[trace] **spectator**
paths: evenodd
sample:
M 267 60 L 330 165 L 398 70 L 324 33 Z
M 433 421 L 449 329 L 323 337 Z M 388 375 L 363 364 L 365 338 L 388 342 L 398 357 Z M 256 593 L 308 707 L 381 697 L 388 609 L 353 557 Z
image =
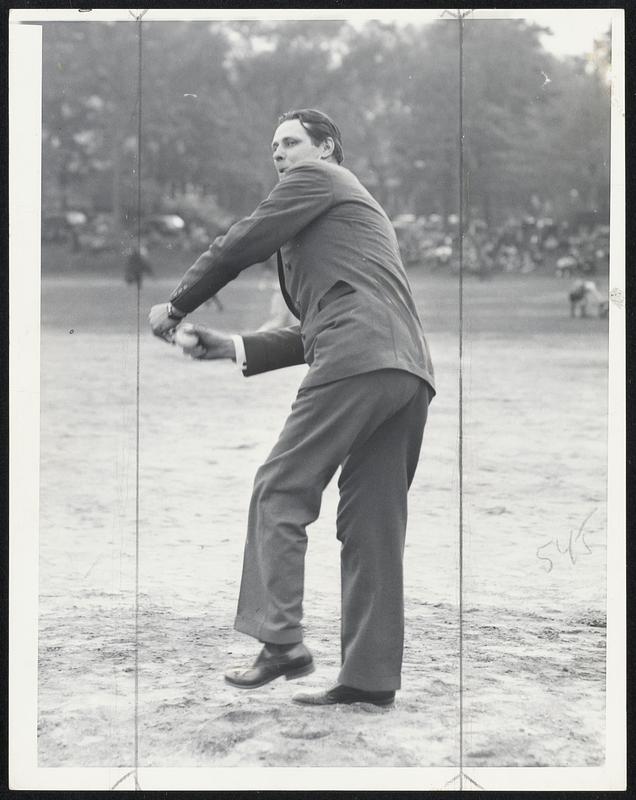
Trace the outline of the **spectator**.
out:
M 141 289 L 144 274 L 151 275 L 155 275 L 148 258 L 148 254 L 146 248 L 142 245 L 138 248 L 134 248 L 129 255 L 126 262 L 125 275 L 125 280 L 128 285 L 137 284 Z

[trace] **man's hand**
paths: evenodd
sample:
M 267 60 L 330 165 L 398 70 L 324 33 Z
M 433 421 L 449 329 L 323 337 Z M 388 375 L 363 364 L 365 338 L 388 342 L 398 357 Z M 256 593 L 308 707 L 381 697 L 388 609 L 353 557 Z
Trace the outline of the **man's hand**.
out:
M 179 319 L 170 315 L 171 307 L 169 303 L 163 303 L 152 306 L 149 315 L 149 320 L 151 328 L 154 334 L 168 342 L 173 342 L 173 331 L 179 323 Z
M 179 328 L 185 333 L 193 335 L 198 338 L 198 344 L 194 347 L 190 349 L 184 349 L 184 353 L 189 354 L 192 358 L 200 360 L 230 359 L 235 360 L 235 347 L 232 337 L 226 334 L 218 332 L 199 324 L 187 324 Z

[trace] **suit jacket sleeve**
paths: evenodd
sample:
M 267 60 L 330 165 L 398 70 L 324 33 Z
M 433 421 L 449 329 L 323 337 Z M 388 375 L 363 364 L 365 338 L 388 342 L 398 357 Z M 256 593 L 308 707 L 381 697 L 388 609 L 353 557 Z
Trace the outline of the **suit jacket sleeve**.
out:
M 242 334 L 246 357 L 246 367 L 243 374 L 249 376 L 281 368 L 305 363 L 304 358 L 303 346 L 299 326 L 295 325 L 282 329 L 257 332 L 249 334 Z
M 234 224 L 225 235 L 217 238 L 189 269 L 171 295 L 170 300 L 178 310 L 188 313 L 214 295 L 244 269 L 254 264 L 265 261 L 285 243 L 331 206 L 333 202 L 333 193 L 330 176 L 320 169 L 320 165 L 312 162 L 301 162 L 289 170 L 268 196 L 251 215 Z

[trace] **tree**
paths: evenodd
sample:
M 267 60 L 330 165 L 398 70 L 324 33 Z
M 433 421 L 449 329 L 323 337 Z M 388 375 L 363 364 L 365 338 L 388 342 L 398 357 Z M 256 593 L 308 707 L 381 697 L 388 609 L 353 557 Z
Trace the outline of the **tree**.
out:
M 459 211 L 459 143 L 463 146 L 465 207 L 492 222 L 526 209 L 531 195 L 549 198 L 565 207 L 573 191 L 585 206 L 606 213 L 609 149 L 608 37 L 600 38 L 593 61 L 553 58 L 540 44 L 541 29 L 519 20 L 465 20 L 463 27 L 463 104 L 459 103 L 459 21 L 447 18 L 425 26 L 388 24 L 376 21 L 355 27 L 345 21 L 266 21 L 143 23 L 142 170 L 144 211 L 158 211 L 181 196 L 214 198 L 233 217 L 248 213 L 275 183 L 268 147 L 278 114 L 292 107 L 316 106 L 330 114 L 342 129 L 346 162 L 392 214 L 405 213 L 450 215 Z M 111 210 L 119 221 L 136 215 L 138 24 L 130 23 L 57 23 L 44 25 L 43 176 L 46 202 Z
M 137 101 L 135 90 L 135 27 L 124 23 L 99 23 L 66 25 L 55 23 L 44 26 L 43 70 L 43 119 L 44 173 L 45 179 L 55 176 L 60 190 L 59 194 L 62 207 L 81 196 L 86 204 L 89 184 L 102 175 L 110 176 L 110 204 L 117 222 L 122 219 L 122 174 L 125 169 L 131 169 L 129 139 L 133 136 Z

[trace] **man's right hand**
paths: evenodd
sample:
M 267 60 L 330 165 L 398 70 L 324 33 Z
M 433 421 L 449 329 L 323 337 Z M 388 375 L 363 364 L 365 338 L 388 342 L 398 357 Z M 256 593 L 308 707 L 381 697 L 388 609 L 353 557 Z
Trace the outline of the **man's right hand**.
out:
M 172 342 L 174 330 L 179 324 L 179 320 L 170 315 L 171 303 L 162 303 L 153 306 L 150 311 L 149 316 L 149 320 L 152 331 L 154 335 L 168 342 Z
M 214 330 L 202 325 L 196 324 L 187 324 L 187 332 L 197 335 L 200 343 L 190 354 L 192 358 L 199 360 L 230 359 L 235 361 L 235 349 L 234 342 L 231 336 Z

